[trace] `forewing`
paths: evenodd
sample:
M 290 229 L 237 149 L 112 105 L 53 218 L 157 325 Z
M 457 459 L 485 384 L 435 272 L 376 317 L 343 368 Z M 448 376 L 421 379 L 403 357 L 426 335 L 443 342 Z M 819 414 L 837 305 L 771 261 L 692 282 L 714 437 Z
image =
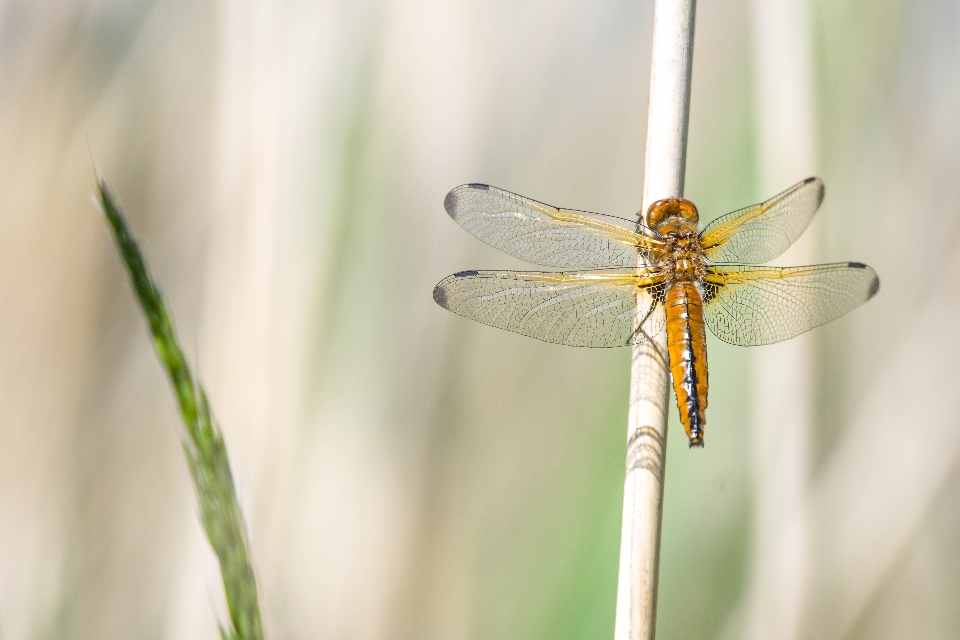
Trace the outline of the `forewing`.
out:
M 763 203 L 732 212 L 713 221 L 701 232 L 701 244 L 708 259 L 721 263 L 738 262 L 752 264 L 767 262 L 782 254 L 806 229 L 824 198 L 824 184 L 820 178 L 811 177 Z
M 723 341 L 742 346 L 752 346 L 770 344 L 791 338 L 843 315 L 870 299 L 879 290 L 879 279 L 874 270 L 865 264 L 848 262 L 804 267 L 777 268 L 740 265 L 721 265 L 709 267 L 704 282 L 706 321 L 712 332 Z
M 662 276 L 659 269 L 615 269 L 583 273 L 519 272 L 513 271 L 466 271 L 449 276 L 439 283 L 434 290 L 434 299 L 441 306 L 458 314 L 485 324 L 557 344 L 593 347 L 615 347 L 644 341 L 662 331 L 664 323 Z
M 637 251 L 641 251 L 642 263 L 653 263 L 649 255 L 662 248 L 663 242 L 657 234 L 637 222 L 600 214 L 558 208 L 493 187 L 480 184 L 470 184 L 456 187 L 445 198 L 445 209 L 451 217 L 473 235 L 490 245 L 523 260 L 537 264 L 561 268 L 588 269 L 611 267 L 634 267 L 637 263 Z

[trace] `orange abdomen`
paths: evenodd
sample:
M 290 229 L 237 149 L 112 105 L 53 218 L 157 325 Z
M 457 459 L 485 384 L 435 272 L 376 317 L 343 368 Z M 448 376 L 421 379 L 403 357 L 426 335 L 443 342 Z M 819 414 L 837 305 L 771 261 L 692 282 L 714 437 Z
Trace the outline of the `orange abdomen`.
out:
M 704 321 L 702 297 L 693 282 L 681 281 L 673 284 L 667 292 L 665 304 L 669 364 L 681 419 L 692 446 L 703 446 L 708 383 L 706 348 L 706 329 Z

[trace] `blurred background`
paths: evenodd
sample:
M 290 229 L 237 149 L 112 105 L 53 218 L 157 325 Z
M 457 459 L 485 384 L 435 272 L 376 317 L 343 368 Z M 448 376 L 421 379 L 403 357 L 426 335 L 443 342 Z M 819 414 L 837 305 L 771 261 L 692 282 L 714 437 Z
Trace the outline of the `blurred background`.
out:
M 630 217 L 640 205 L 653 1 L 305 0 L 2 0 L 0 4 L 0 637 L 9 640 L 60 638 L 215 638 L 225 609 L 216 561 L 202 534 L 179 440 L 178 415 L 104 221 L 92 204 L 92 156 L 124 207 L 171 305 L 182 340 L 211 396 L 229 448 L 246 516 L 269 638 L 504 640 L 612 638 L 617 578 L 630 350 L 584 350 L 550 345 L 469 322 L 435 306 L 430 290 L 441 277 L 466 268 L 524 268 L 461 230 L 442 210 L 444 193 L 463 182 L 485 182 L 554 204 Z M 881 293 L 864 307 L 791 343 L 747 350 L 710 340 L 711 387 L 706 449 L 691 451 L 671 411 L 658 622 L 658 638 L 960 638 L 960 336 L 960 4 L 943 0 L 714 0 L 698 7 L 686 191 L 705 220 L 771 196 L 814 172 L 824 177 L 828 193 L 817 222 L 784 262 L 863 260 L 881 273 Z

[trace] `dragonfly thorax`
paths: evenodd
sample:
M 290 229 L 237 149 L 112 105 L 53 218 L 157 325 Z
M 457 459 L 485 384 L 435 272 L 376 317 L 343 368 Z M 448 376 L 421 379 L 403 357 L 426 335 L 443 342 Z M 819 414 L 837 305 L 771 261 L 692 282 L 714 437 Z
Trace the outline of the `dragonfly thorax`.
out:
M 684 229 L 676 232 L 672 231 L 665 236 L 667 247 L 657 262 L 669 282 L 699 280 L 706 275 L 706 260 L 701 245 L 699 235 L 696 230 Z

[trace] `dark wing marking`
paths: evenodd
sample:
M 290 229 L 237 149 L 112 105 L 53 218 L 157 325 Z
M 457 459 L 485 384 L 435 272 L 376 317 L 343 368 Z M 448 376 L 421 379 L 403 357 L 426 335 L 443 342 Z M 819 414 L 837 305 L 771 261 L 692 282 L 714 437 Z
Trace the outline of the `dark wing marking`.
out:
M 871 298 L 879 290 L 879 280 L 875 270 L 861 263 L 848 262 L 801 267 L 778 268 L 741 265 L 720 265 L 710 267 L 703 281 L 706 323 L 717 337 L 728 343 L 744 346 L 766 345 L 786 340 L 846 314 Z
M 470 271 L 454 274 L 441 281 L 434 290 L 434 300 L 441 306 L 460 315 L 491 326 L 515 332 L 549 342 L 573 346 L 604 347 L 622 346 L 645 341 L 663 329 L 664 323 L 663 299 L 664 285 L 660 269 L 618 269 L 580 273 L 525 272 L 507 271 Z
M 449 192 L 445 199 L 445 208 L 451 217 L 472 234 L 488 244 L 520 259 L 537 264 L 561 268 L 584 269 L 611 267 L 634 267 L 637 263 L 638 248 L 643 256 L 641 264 L 652 264 L 651 254 L 663 248 L 663 241 L 657 234 L 637 222 L 600 214 L 558 208 L 487 185 L 471 184 L 457 187 Z
M 819 207 L 824 197 L 824 184 L 820 178 L 811 177 L 763 203 L 727 214 L 711 222 L 701 233 L 701 244 L 708 259 L 714 262 L 739 262 L 753 264 L 767 262 L 782 254 L 804 231 Z

